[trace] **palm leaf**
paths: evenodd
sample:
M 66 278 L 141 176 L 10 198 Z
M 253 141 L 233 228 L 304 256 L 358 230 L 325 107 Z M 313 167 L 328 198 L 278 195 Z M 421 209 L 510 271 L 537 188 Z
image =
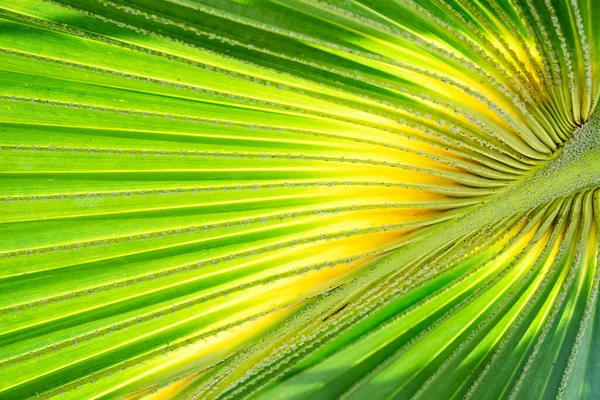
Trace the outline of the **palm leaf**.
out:
M 263 399 L 400 398 L 597 398 L 600 394 L 597 364 L 600 359 L 598 287 L 600 183 L 600 112 L 594 112 L 600 89 L 600 27 L 596 21 L 600 10 L 592 0 L 343 0 L 7 0 L 0 9 L 0 398 L 259 398 Z

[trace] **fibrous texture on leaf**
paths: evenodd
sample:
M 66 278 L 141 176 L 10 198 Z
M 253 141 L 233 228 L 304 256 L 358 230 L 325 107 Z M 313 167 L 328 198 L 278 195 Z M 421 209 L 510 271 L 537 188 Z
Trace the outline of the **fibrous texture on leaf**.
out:
M 599 214 L 600 210 L 600 112 L 594 112 L 600 89 L 600 5 L 594 0 L 5 0 L 0 3 L 0 399 L 48 398 L 75 399 L 147 398 L 292 399 L 600 398 Z

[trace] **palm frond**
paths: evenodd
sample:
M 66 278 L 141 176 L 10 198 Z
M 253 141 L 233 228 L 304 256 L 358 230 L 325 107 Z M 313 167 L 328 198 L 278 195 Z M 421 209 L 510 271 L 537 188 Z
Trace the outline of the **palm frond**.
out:
M 600 395 L 598 372 L 598 230 L 600 202 L 600 112 L 594 112 L 600 91 L 600 7 L 590 0 L 8 0 L 0 3 L 0 398 L 264 398 L 550 398 L 594 398 Z

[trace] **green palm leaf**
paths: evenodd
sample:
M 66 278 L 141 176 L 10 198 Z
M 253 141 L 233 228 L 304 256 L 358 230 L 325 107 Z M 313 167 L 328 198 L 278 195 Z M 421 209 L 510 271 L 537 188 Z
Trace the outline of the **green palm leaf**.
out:
M 590 0 L 7 0 L 0 5 L 0 399 L 50 398 L 79 399 L 145 398 L 297 399 L 596 398 L 600 395 L 599 276 L 600 167 L 600 112 L 594 111 L 600 91 L 600 7 Z

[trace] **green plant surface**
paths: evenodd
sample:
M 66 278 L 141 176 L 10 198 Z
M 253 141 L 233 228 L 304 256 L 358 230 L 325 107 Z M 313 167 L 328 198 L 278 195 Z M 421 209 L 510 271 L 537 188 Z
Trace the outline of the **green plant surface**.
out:
M 600 306 L 598 302 L 600 230 L 600 111 L 595 109 L 600 91 L 600 5 L 594 0 L 6 0 L 0 3 L 0 399 L 366 399 L 600 399 Z

